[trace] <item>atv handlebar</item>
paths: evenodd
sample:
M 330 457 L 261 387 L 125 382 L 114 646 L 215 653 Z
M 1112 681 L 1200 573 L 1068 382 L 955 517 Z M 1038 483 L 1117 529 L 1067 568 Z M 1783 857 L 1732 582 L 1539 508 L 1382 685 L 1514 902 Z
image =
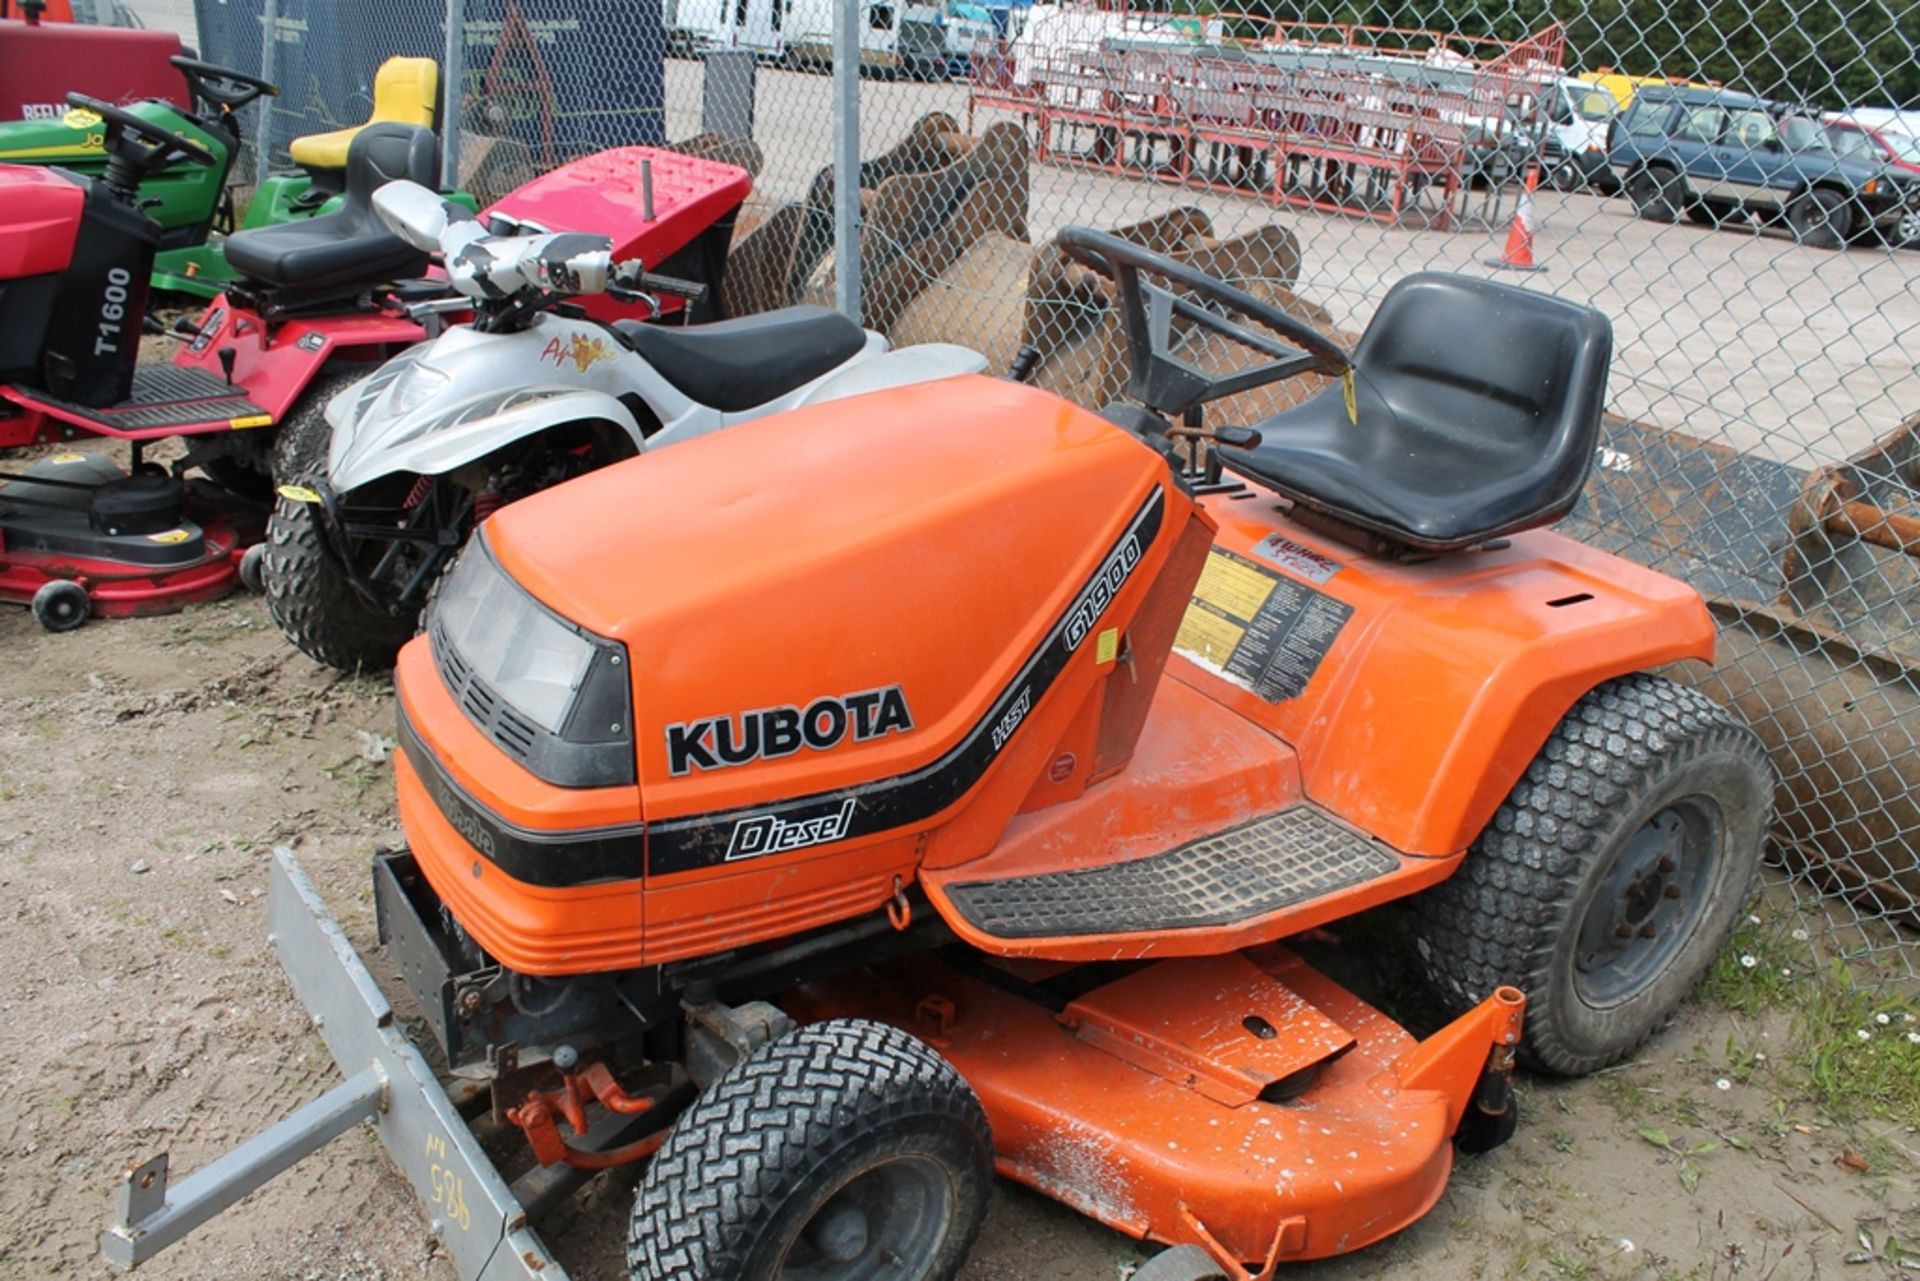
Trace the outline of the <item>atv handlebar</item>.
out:
M 279 88 L 268 81 L 212 64 L 183 56 L 177 55 L 169 58 L 169 63 L 182 73 L 193 97 L 229 111 L 240 109 L 263 96 L 279 96 Z
M 704 284 L 645 271 L 642 260 L 634 259 L 616 264 L 607 291 L 609 295 L 625 301 L 644 301 L 653 303 L 655 311 L 659 310 L 657 298 L 661 295 L 678 298 L 688 303 L 697 303 L 705 297 L 707 289 Z

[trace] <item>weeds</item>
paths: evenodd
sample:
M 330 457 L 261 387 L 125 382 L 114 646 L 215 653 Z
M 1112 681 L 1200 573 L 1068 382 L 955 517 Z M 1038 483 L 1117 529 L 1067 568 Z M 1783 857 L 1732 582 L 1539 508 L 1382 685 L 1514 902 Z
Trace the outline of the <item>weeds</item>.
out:
M 1785 913 L 1766 918 L 1747 916 L 1704 978 L 1699 995 L 1738 1014 L 1776 1011 L 1790 1016 L 1787 1044 L 1764 1061 L 1776 1084 L 1796 1092 L 1839 1123 L 1884 1119 L 1908 1122 L 1920 1113 L 1920 997 L 1909 984 L 1904 990 L 1862 964 L 1836 961 L 1824 971 L 1811 964 L 1808 935 Z M 1729 1037 L 1727 1048 L 1731 1079 L 1747 1082 L 1759 1073 L 1760 1064 Z

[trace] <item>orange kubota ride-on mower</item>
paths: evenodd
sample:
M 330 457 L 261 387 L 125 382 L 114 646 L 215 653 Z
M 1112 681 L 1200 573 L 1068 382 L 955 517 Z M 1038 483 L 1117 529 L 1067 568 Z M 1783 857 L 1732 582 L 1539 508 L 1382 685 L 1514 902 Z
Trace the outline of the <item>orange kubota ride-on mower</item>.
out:
M 374 1119 L 467 1277 L 559 1275 L 521 1210 L 570 1173 L 644 1160 L 626 1251 L 634 1278 L 952 1278 L 969 1250 L 994 1168 L 1132 1236 L 1172 1245 L 1140 1277 L 1244 1277 L 1371 1244 L 1416 1220 L 1441 1196 L 1457 1147 L 1489 1148 L 1512 1131 L 1514 1056 L 1550 1073 L 1581 1074 L 1620 1060 L 1650 1034 L 1703 972 L 1754 885 L 1772 786 L 1764 751 L 1723 709 L 1647 669 L 1712 654 L 1714 626 L 1687 586 L 1542 529 L 1572 506 L 1591 461 L 1611 352 L 1607 320 L 1567 301 L 1480 280 L 1422 274 L 1395 285 L 1352 355 L 1277 308 L 1112 236 L 1069 229 L 1066 251 L 1116 279 L 1137 404 L 1092 413 L 1018 383 L 975 378 L 903 388 L 767 419 L 604 470 L 500 511 L 461 556 L 399 664 L 399 809 L 411 848 L 375 861 L 381 932 L 457 1076 L 483 1081 L 540 1163 L 511 1189 L 465 1127 L 286 853 L 272 907 L 276 946 L 350 1078 L 329 1117 Z M 1407 899 L 1419 954 L 1456 1017 L 1422 1041 L 1313 968 L 1282 941 L 1392 899 Z M 1205 402 L 1310 371 L 1336 376 L 1325 392 L 1250 429 L 1205 424 Z M 168 1230 L 164 1166 L 134 1169 L 110 1253 Z M 1250 349 L 1253 367 L 1210 377 L 1180 356 L 1203 331 Z

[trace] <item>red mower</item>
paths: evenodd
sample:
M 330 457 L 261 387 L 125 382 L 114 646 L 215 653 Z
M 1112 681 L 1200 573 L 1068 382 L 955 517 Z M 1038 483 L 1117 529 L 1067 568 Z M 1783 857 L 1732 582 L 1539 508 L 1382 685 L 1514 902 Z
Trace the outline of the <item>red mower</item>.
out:
M 440 280 L 424 279 L 430 259 L 378 221 L 370 197 L 382 183 L 402 178 L 438 187 L 438 145 L 428 129 L 387 122 L 362 129 L 348 153 L 345 205 L 335 214 L 233 234 L 226 253 L 245 280 L 215 300 L 200 319 L 171 331 L 186 341 L 167 363 L 140 363 L 140 337 L 163 330 L 147 313 L 148 281 L 160 233 L 137 197 L 143 175 L 165 163 L 216 160 L 198 145 L 108 103 L 71 93 L 67 101 L 105 119 L 108 163 L 98 180 L 61 170 L 0 165 L 0 416 L 0 450 L 64 444 L 91 437 L 126 441 L 131 455 L 125 469 L 98 451 L 62 450 L 0 474 L 0 599 L 29 604 L 49 630 L 67 631 L 89 618 L 163 612 L 228 593 L 238 580 L 257 586 L 258 558 L 241 556 L 264 526 L 275 476 L 300 461 L 279 456 L 300 433 L 273 430 L 322 411 L 331 395 L 468 307 Z M 496 227 L 596 231 L 611 235 L 622 257 L 675 258 L 677 269 L 716 288 L 733 214 L 751 186 L 746 172 L 731 166 L 642 147 L 592 156 L 529 184 L 488 211 Z M 650 178 L 655 167 L 670 175 L 658 200 L 611 201 L 606 194 Z M 163 467 L 144 455 L 150 445 L 176 436 L 186 441 L 185 456 Z

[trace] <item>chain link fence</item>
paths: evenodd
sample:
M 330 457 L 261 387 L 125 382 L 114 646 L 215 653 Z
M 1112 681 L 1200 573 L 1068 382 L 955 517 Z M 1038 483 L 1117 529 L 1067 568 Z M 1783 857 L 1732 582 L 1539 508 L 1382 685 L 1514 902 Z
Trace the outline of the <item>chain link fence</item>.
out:
M 278 165 L 292 136 L 366 118 L 380 61 L 397 53 L 439 58 L 454 178 L 486 198 L 563 161 L 611 145 L 721 140 L 757 177 L 734 239 L 724 298 L 732 314 L 858 296 L 863 320 L 897 342 L 960 341 L 1004 369 L 1024 345 L 1039 353 L 1034 381 L 1094 407 L 1121 394 L 1125 368 L 1107 289 L 1050 245 L 1064 225 L 1117 229 L 1228 278 L 1351 342 L 1397 279 L 1428 268 L 1513 279 L 1601 309 L 1617 341 L 1601 452 L 1571 533 L 1693 582 L 1722 622 L 1722 657 L 1712 671 L 1678 672 L 1739 710 L 1766 740 L 1781 776 L 1774 849 L 1804 910 L 1839 951 L 1882 953 L 1920 972 L 1920 691 L 1917 687 L 1920 529 L 1920 242 L 1920 5 L 1894 0 L 1476 0 L 1468 4 L 1324 2 L 1216 13 L 1208 0 L 1176 0 L 1178 13 L 976 0 L 850 0 L 861 68 L 855 112 L 835 93 L 832 0 L 673 0 L 584 5 L 555 0 L 405 0 L 373 9 L 307 0 L 136 0 L 147 25 L 175 25 L 211 59 L 258 71 L 266 59 L 286 87 L 263 134 Z M 833 164 L 840 120 L 858 125 L 858 280 L 837 279 Z M 1216 413 L 1248 423 L 1319 389 L 1308 379 L 1229 401 Z

